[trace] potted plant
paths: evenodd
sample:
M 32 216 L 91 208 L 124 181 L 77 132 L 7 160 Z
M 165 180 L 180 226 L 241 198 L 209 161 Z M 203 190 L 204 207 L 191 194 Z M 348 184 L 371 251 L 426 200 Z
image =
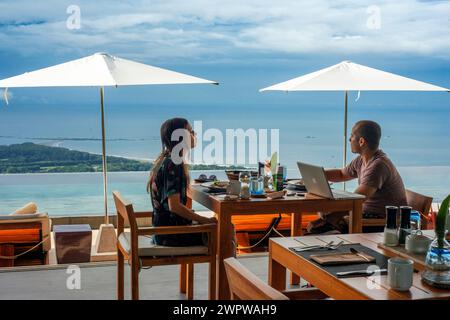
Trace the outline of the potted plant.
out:
M 434 285 L 449 288 L 450 286 L 450 245 L 446 240 L 446 222 L 448 215 L 450 200 L 450 194 L 443 201 L 441 205 L 435 221 L 435 231 L 436 237 L 431 244 L 427 254 L 425 262 L 426 262 L 427 270 L 423 272 L 422 276 L 423 280 Z

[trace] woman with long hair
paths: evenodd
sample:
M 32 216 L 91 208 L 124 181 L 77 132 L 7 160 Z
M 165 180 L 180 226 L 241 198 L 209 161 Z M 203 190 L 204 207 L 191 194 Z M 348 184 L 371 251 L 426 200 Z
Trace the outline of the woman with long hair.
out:
M 172 118 L 163 123 L 160 130 L 162 146 L 162 151 L 155 161 L 150 173 L 149 180 L 147 184 L 147 192 L 150 194 L 153 207 L 153 217 L 152 222 L 153 226 L 166 226 L 189 225 L 194 221 L 202 224 L 215 223 L 218 221 L 214 218 L 208 218 L 197 214 L 191 209 L 186 206 L 187 200 L 187 190 L 189 187 L 189 169 L 184 160 L 183 148 L 180 149 L 176 146 L 182 142 L 184 147 L 194 147 L 196 142 L 195 133 L 187 120 L 182 118 Z M 184 246 L 203 245 L 208 240 L 201 234 L 177 234 L 175 235 L 154 235 L 154 243 L 167 246 Z M 179 135 L 184 139 L 190 139 L 187 141 L 182 141 L 172 140 L 173 134 L 178 136 L 177 130 L 182 130 L 186 134 Z

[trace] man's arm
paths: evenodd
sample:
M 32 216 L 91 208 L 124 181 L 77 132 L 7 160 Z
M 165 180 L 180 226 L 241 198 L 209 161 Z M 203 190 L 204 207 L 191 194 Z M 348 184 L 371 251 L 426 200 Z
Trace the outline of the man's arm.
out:
M 354 178 L 348 174 L 345 170 L 341 169 L 331 169 L 329 170 L 325 170 L 325 174 L 328 181 L 335 182 L 342 182 L 350 180 Z
M 365 196 L 366 198 L 366 199 L 370 197 L 375 193 L 377 189 L 376 188 L 365 185 L 360 185 L 355 189 L 354 193 L 360 194 Z

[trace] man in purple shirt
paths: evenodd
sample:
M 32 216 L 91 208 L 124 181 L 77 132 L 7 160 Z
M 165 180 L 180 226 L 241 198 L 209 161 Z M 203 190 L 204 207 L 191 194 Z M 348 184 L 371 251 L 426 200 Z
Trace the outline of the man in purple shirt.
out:
M 402 179 L 392 162 L 383 151 L 379 149 L 379 144 L 381 136 L 381 128 L 376 122 L 364 120 L 358 122 L 353 126 L 350 138 L 351 151 L 360 155 L 344 168 L 327 170 L 325 171 L 328 180 L 334 182 L 342 182 L 358 178 L 358 186 L 353 192 L 367 196 L 363 204 L 363 218 L 385 218 L 385 206 L 389 205 L 398 206 L 406 205 L 406 197 L 405 188 Z M 331 225 L 342 231 L 343 227 L 342 219 L 345 213 L 335 213 L 323 214 L 322 218 Z M 309 231 L 315 234 L 314 222 Z M 324 226 L 322 222 L 322 231 Z

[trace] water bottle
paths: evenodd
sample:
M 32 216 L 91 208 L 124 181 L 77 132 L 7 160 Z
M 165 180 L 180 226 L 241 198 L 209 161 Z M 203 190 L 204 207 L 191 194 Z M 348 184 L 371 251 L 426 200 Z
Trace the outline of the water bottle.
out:
M 411 210 L 410 222 L 411 226 L 411 230 L 421 230 L 421 216 L 419 211 L 415 210 Z

